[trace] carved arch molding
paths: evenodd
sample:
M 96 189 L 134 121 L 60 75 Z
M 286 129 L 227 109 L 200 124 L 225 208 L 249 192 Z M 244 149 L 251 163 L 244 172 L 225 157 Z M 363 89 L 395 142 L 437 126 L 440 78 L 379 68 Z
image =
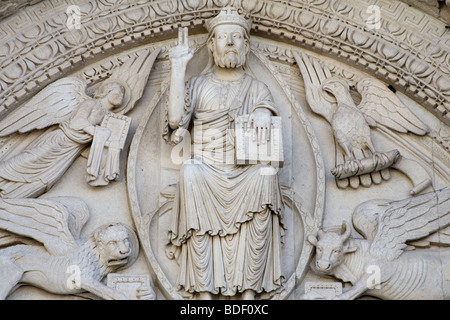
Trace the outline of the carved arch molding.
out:
M 103 0 L 94 2 L 80 1 L 76 3 L 81 9 L 81 29 L 69 30 L 66 25 L 67 17 L 66 10 L 72 1 L 42 1 L 33 6 L 23 8 L 1 22 L 0 29 L 0 70 L 0 115 L 11 110 L 45 85 L 71 72 L 84 65 L 92 63 L 102 56 L 113 54 L 141 45 L 175 37 L 178 26 L 188 26 L 192 28 L 189 34 L 204 33 L 203 22 L 216 14 L 221 7 L 230 5 L 241 8 L 250 14 L 253 20 L 252 30 L 254 34 L 273 39 L 321 53 L 348 63 L 381 79 L 425 106 L 444 122 L 450 125 L 450 35 L 444 23 L 398 1 L 376 1 L 381 10 L 381 29 L 371 30 L 367 27 L 367 8 L 373 1 L 327 1 L 323 0 L 285 1 L 228 0 L 110 1 Z M 290 63 L 294 62 L 292 55 L 274 53 L 275 58 L 283 59 Z
M 448 163 L 450 146 L 450 33 L 444 22 L 399 1 L 381 0 L 289 0 L 101 0 L 93 1 L 49 0 L 35 2 L 0 19 L 0 120 L 55 80 L 87 70 L 82 76 L 91 84 L 109 76 L 116 64 L 122 63 L 121 56 L 148 47 L 161 49 L 156 67 L 150 80 L 160 85 L 152 99 L 148 98 L 149 104 L 153 109 L 167 88 L 168 51 L 176 38 L 179 27 L 189 27 L 189 34 L 198 50 L 205 42 L 206 30 L 203 26 L 206 20 L 218 14 L 221 8 L 228 6 L 240 8 L 252 18 L 253 23 L 251 33 L 255 40 L 252 45 L 261 61 L 276 62 L 276 68 L 269 69 L 277 78 L 280 71 L 287 77 L 297 78 L 301 82 L 292 86 L 302 87 L 301 76 L 293 53 L 294 49 L 303 50 L 317 57 L 337 61 L 340 66 L 347 65 L 360 72 L 377 78 L 425 109 L 445 125 L 446 131 L 442 134 L 437 127 L 430 134 L 439 144 L 440 182 L 449 183 L 450 171 Z M 325 198 L 325 187 L 330 177 L 328 165 L 324 165 L 327 173 L 323 172 L 321 153 L 326 149 L 314 141 L 315 137 L 310 139 L 318 171 L 316 184 L 317 192 L 315 202 L 298 211 L 320 212 L 312 218 L 321 219 L 326 206 L 331 207 Z M 66 22 L 68 18 L 67 9 L 71 4 L 79 6 L 81 13 L 81 29 L 68 29 Z M 300 255 L 300 263 L 293 267 L 296 280 L 303 278 L 312 250 L 311 246 Z M 153 270 L 161 280 L 160 287 L 166 297 L 179 298 L 165 277 L 161 278 L 162 272 L 155 261 Z M 375 3 L 380 9 L 380 28 L 372 29 L 367 26 L 370 14 L 366 8 Z M 303 223 L 308 232 L 317 232 L 318 223 L 308 222 L 309 215 L 305 214 Z M 308 135 L 314 135 L 302 112 L 298 110 Z M 332 72 L 351 79 L 355 75 L 350 72 L 346 76 L 346 70 L 337 68 Z M 342 216 L 331 216 L 326 223 L 340 223 Z M 130 145 L 130 157 L 135 156 L 137 145 Z M 147 122 L 135 131 L 142 136 Z M 152 110 L 142 111 L 145 119 L 150 117 Z M 131 209 L 137 205 L 131 196 L 129 200 Z M 412 153 L 421 151 L 420 147 L 411 147 Z M 299 90 L 304 98 L 304 88 Z M 146 235 L 149 229 L 140 231 Z M 143 219 L 152 218 L 146 214 Z M 296 82 L 286 79 L 289 84 Z M 142 223 L 147 226 L 150 220 Z M 130 182 L 134 177 L 128 176 Z

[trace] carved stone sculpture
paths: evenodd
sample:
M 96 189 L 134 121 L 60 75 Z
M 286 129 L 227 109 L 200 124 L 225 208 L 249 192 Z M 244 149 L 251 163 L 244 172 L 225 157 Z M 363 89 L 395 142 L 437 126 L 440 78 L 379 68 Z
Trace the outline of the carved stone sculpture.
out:
M 16 234 L 36 240 L 34 244 L 13 244 L 0 250 L 0 299 L 4 299 L 18 286 L 24 284 L 35 286 L 56 294 L 75 294 L 87 291 L 105 299 L 128 299 L 125 295 L 105 285 L 101 281 L 108 274 L 130 265 L 135 261 L 138 253 L 138 240 L 133 230 L 129 227 L 119 223 L 109 224 L 99 228 L 85 241 L 80 241 L 79 236 L 81 230 L 89 216 L 89 210 L 85 203 L 77 198 L 65 197 L 41 199 L 0 199 L 0 228 Z M 153 292 L 147 288 L 140 288 L 152 296 Z
M 120 147 L 123 143 L 122 132 L 124 128 L 119 128 L 118 134 L 101 124 L 109 113 L 127 113 L 141 96 L 152 66 L 158 52 L 156 50 L 153 54 L 147 53 L 130 60 L 115 71 L 108 80 L 96 85 L 93 97 L 86 94 L 87 84 L 83 79 L 76 77 L 67 77 L 54 82 L 45 88 L 25 104 L 12 112 L 0 121 L 0 137 L 8 136 L 17 132 L 21 134 L 36 130 L 42 130 L 37 137 L 18 139 L 22 144 L 24 139 L 26 146 L 9 153 L 9 157 L 0 160 L 0 196 L 14 198 L 36 197 L 49 190 L 65 172 L 73 162 L 92 141 L 92 146 L 87 169 L 89 183 L 93 185 L 104 185 L 117 178 Z M 99 182 L 99 172 L 103 173 L 103 181 Z M 125 117 L 121 120 L 125 123 L 131 121 Z M 107 155 L 103 155 L 104 148 L 108 149 Z M 123 126 L 128 130 L 129 124 Z
M 305 54 L 294 52 L 294 56 L 299 66 L 305 82 L 307 100 L 312 110 L 325 118 L 331 125 L 335 139 L 345 154 L 343 164 L 336 163 L 336 167 L 331 170 L 340 184 L 344 185 L 339 180 L 354 176 L 363 175 L 361 182 L 368 187 L 371 183 L 370 173 L 381 172 L 381 177 L 389 176 L 385 171 L 400 161 L 400 153 L 396 150 L 385 152 L 377 151 L 372 141 L 371 134 L 371 128 L 384 127 L 403 133 L 411 132 L 417 135 L 425 135 L 429 129 L 410 111 L 388 87 L 376 79 L 366 78 L 359 81 L 355 86 L 361 97 L 360 103 L 356 104 L 351 94 L 350 86 L 347 80 L 340 77 L 332 76 L 328 67 Z M 418 193 L 430 185 L 431 181 L 426 175 L 424 181 L 420 181 L 412 190 L 412 194 Z
M 178 44 L 169 54 L 172 65 L 171 83 L 168 107 L 168 124 L 172 130 L 186 130 L 192 125 L 193 147 L 193 158 L 183 164 L 173 212 L 173 222 L 169 229 L 170 251 L 179 250 L 178 259 L 180 265 L 178 286 L 186 291 L 200 293 L 202 298 L 209 298 L 217 294 L 229 296 L 242 293 L 244 299 L 253 299 L 257 293 L 273 293 L 281 288 L 283 281 L 280 262 L 283 212 L 283 205 L 276 170 L 268 165 L 236 165 L 234 159 L 234 147 L 231 127 L 237 116 L 249 114 L 249 121 L 259 144 L 267 138 L 271 123 L 271 115 L 279 115 L 267 86 L 243 72 L 249 50 L 249 22 L 232 8 L 227 8 L 214 18 L 208 21 L 206 25 L 209 31 L 208 48 L 211 54 L 211 62 L 202 75 L 190 79 L 185 86 L 184 80 L 186 64 L 192 56 L 187 42 L 187 30 L 181 31 Z M 180 137 L 175 132 L 172 137 Z
M 151 281 L 149 275 L 131 275 L 116 273 L 109 273 L 107 277 L 107 285 L 112 288 L 118 289 L 119 290 L 127 295 L 129 299 L 136 300 L 155 300 L 156 295 L 151 285 Z
M 165 0 L 144 1 L 0 0 L 0 299 L 163 299 L 186 300 L 207 298 L 232 302 L 239 299 L 448 299 L 450 275 L 448 209 L 448 191 L 435 191 L 450 186 L 450 34 L 448 27 L 449 0 L 288 0 Z M 134 249 L 134 231 L 126 232 L 132 223 L 139 241 L 139 257 L 125 255 L 102 244 L 129 235 Z
M 353 224 L 356 230 L 360 232 L 364 239 L 350 238 L 350 225 L 344 221 L 341 228 L 331 228 L 326 231 L 320 230 L 317 238 L 313 236 L 308 236 L 308 241 L 316 247 L 316 255 L 311 267 L 320 274 L 333 276 L 345 282 L 349 282 L 353 285 L 335 299 L 354 299 L 365 293 L 383 299 L 448 299 L 450 295 L 450 288 L 447 279 L 447 272 L 446 267 L 450 261 L 449 249 L 434 249 L 408 250 L 408 244 L 416 240 L 426 238 L 431 235 L 446 228 L 450 223 L 450 188 L 398 201 L 378 200 L 367 201 L 357 207 L 353 214 Z M 449 245 L 443 240 L 441 244 Z

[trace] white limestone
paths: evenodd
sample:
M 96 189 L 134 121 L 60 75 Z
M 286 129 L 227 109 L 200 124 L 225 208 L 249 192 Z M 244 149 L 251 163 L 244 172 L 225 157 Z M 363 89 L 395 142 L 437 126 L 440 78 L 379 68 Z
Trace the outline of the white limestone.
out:
M 443 2 L 439 12 L 431 8 L 436 1 L 421 1 L 411 7 L 401 1 L 378 1 L 374 12 L 369 1 L 279 1 L 197 0 L 189 1 L 113 2 L 77 1 L 77 10 L 68 10 L 73 1 L 13 2 L 0 9 L 0 237 L 0 298 L 5 299 L 338 299 L 435 299 L 448 298 L 447 285 L 450 271 L 445 248 L 448 244 L 448 188 L 450 184 L 450 49 L 450 33 L 445 27 L 448 5 Z M 94 259 L 89 244 L 97 238 L 98 259 Z M 28 270 L 40 270 L 51 275 L 46 281 Z M 100 229 L 112 225 L 118 228 L 99 238 Z M 370 16 L 379 12 L 379 24 L 373 25 Z

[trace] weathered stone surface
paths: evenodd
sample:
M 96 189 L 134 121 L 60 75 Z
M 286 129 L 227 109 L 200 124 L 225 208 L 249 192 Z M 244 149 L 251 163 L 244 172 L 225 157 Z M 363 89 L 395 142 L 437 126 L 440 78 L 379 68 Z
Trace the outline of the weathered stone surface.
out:
M 315 299 L 332 298 L 433 299 L 448 298 L 447 282 L 450 270 L 447 262 L 450 170 L 450 34 L 445 21 L 447 4 L 442 1 L 420 1 L 409 7 L 406 1 L 360 1 L 340 0 L 252 1 L 232 0 L 82 1 L 2 1 L 0 19 L 0 299 Z M 241 144 L 278 148 L 280 162 L 244 159 L 242 165 L 235 162 L 235 133 L 252 142 Z M 46 281 L 29 270 L 42 270 L 52 275 Z M 100 251 L 96 259 L 89 249 L 94 238 Z

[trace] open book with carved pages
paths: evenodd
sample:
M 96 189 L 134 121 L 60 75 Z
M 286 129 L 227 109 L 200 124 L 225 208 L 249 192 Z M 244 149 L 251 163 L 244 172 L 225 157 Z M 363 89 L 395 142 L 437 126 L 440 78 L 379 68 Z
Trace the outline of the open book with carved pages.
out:
M 284 163 L 282 131 L 282 120 L 280 116 L 275 116 L 271 117 L 270 139 L 259 144 L 257 142 L 252 136 L 253 135 L 248 121 L 249 115 L 243 115 L 236 118 L 235 129 L 235 146 L 236 160 L 238 165 L 253 164 L 269 164 L 276 168 L 282 167 Z
M 123 149 L 127 135 L 131 122 L 131 118 L 126 116 L 110 112 L 105 115 L 100 127 L 97 126 L 89 155 L 87 170 L 88 174 L 87 181 L 91 186 L 103 186 L 109 184 L 109 181 L 115 180 L 119 175 L 119 169 L 120 151 Z M 109 131 L 110 133 L 108 138 Z

